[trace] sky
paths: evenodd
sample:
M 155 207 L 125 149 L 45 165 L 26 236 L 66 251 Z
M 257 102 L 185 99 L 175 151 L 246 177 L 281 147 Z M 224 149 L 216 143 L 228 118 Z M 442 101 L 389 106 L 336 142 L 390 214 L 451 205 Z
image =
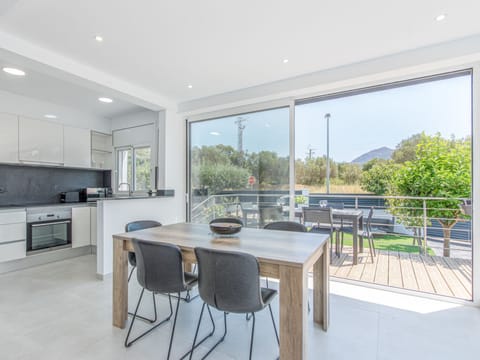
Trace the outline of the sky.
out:
M 460 138 L 471 135 L 471 79 L 468 75 L 368 93 L 295 106 L 295 158 L 305 158 L 311 148 L 314 156 L 326 155 L 326 125 L 325 114 L 330 113 L 330 155 L 336 162 L 349 162 L 368 151 L 385 146 L 393 149 L 402 140 L 421 132 L 431 135 L 439 132 L 445 137 L 453 136 Z M 289 151 L 289 108 L 276 109 L 200 122 L 192 123 L 191 137 L 193 146 L 224 144 L 237 148 L 238 127 L 234 122 L 240 117 L 244 119 L 243 142 L 244 151 L 253 152 L 264 150 L 275 151 L 281 156 L 287 156 Z

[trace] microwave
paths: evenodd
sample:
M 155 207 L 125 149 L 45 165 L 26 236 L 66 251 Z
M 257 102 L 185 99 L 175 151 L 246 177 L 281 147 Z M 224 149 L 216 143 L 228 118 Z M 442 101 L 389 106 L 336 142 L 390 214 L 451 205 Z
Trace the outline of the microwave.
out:
M 85 188 L 81 190 L 81 201 L 86 202 L 92 202 L 111 196 L 111 190 L 108 188 L 103 188 Z

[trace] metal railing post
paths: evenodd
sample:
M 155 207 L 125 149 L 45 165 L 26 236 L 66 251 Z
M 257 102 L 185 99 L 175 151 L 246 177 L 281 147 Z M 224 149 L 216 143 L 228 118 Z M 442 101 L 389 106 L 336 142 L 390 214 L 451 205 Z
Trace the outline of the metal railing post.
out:
M 426 201 L 427 200 L 423 199 L 423 225 L 424 249 L 424 255 L 427 255 L 427 212 Z

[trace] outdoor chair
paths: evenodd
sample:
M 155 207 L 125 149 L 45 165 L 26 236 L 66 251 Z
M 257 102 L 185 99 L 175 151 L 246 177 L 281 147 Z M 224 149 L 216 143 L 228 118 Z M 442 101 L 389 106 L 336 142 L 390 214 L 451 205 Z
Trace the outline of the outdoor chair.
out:
M 374 262 L 374 256 L 376 256 L 376 252 L 374 242 L 374 235 L 379 234 L 384 234 L 385 232 L 372 226 L 372 222 L 374 210 L 374 207 L 371 207 L 368 214 L 367 220 L 364 226 L 362 234 L 358 234 L 363 239 L 367 238 L 369 246 L 369 250 L 372 262 Z M 353 233 L 353 227 L 344 227 L 342 232 L 349 233 Z M 341 248 L 343 251 L 343 236 L 342 239 L 341 244 Z
M 337 245 L 339 241 L 339 233 L 341 230 L 341 226 L 334 224 L 333 219 L 333 213 L 331 207 L 320 208 L 322 207 L 304 207 L 303 210 L 303 219 L 304 225 L 311 223 L 313 227 L 308 231 L 315 233 L 327 234 L 330 235 L 330 257 L 332 260 L 333 242 L 333 238 L 335 235 L 335 241 Z
M 264 227 L 267 222 L 278 221 L 283 220 L 283 209 L 281 205 L 273 204 L 259 204 L 258 211 L 259 209 L 259 224 L 258 224 L 260 228 Z
M 200 296 L 204 302 L 200 315 L 190 355 L 191 360 L 194 350 L 198 346 L 196 342 L 205 306 L 210 314 L 210 306 L 224 313 L 224 334 L 201 359 L 205 359 L 225 338 L 227 334 L 227 314 L 231 313 L 244 314 L 251 314 L 253 319 L 250 343 L 249 359 L 252 358 L 255 324 L 255 313 L 264 309 L 268 306 L 277 342 L 279 345 L 279 338 L 270 302 L 277 296 L 277 291 L 260 287 L 260 278 L 259 263 L 255 257 L 246 253 L 195 248 L 195 252 L 199 267 L 199 290 Z

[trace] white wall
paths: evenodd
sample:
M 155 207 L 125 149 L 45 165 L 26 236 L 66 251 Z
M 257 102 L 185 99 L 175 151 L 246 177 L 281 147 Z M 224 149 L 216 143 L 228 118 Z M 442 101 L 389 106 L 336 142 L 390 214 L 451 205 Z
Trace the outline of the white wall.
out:
M 170 207 L 171 215 L 180 221 L 185 221 L 186 168 L 185 166 L 186 150 L 185 124 L 182 118 L 173 107 L 162 111 L 145 111 L 128 114 L 112 118 L 112 129 L 113 131 L 125 128 L 147 124 L 155 122 L 157 126 L 158 146 L 157 162 L 159 170 L 158 188 L 175 189 L 175 196 L 173 199 L 173 206 Z
M 0 112 L 22 115 L 33 118 L 41 119 L 81 128 L 86 128 L 107 133 L 111 133 L 111 120 L 106 118 L 100 117 L 74 109 L 47 102 L 27 97 L 4 91 L 0 91 Z M 55 119 L 45 119 L 44 114 L 54 114 L 59 118 Z
M 171 189 L 175 190 L 174 206 L 172 208 L 173 215 L 181 221 L 185 221 L 186 207 L 186 129 L 185 122 L 183 118 L 172 109 L 165 110 L 165 132 L 166 136 L 164 140 L 165 150 L 165 187 Z

